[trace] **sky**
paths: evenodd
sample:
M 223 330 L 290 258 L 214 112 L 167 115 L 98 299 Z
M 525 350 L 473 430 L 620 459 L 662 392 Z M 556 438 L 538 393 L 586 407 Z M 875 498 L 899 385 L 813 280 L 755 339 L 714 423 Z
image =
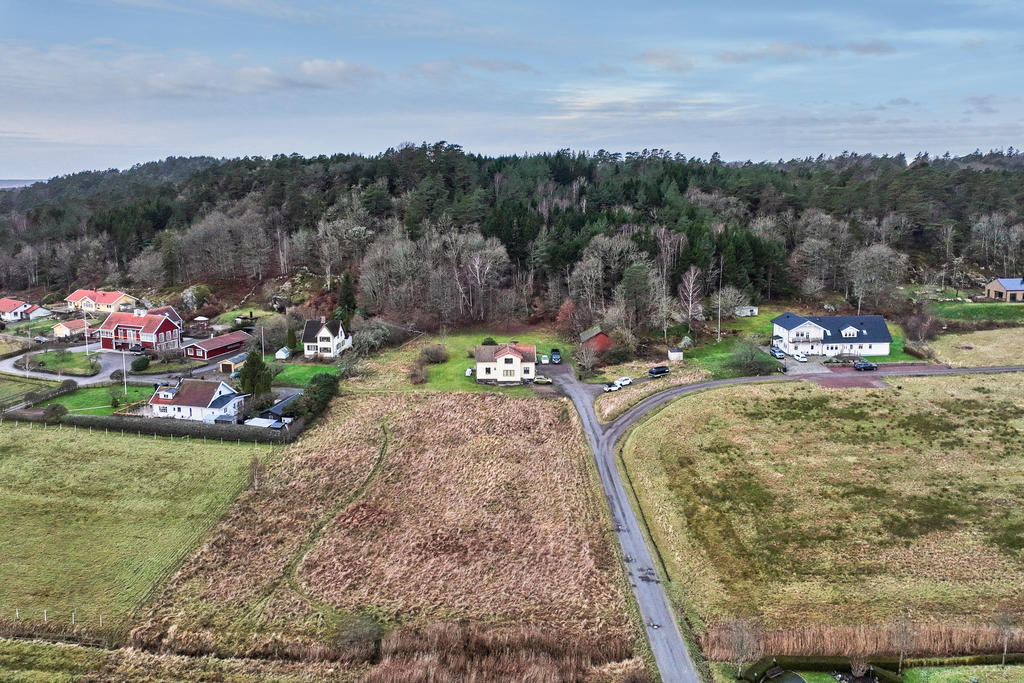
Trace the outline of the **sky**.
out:
M 1024 3 L 1016 0 L 706 1 L 518 0 L 514 2 L 402 0 L 327 1 L 235 0 L 0 0 L 0 178 L 43 178 L 83 170 L 119 168 L 168 156 L 375 153 L 406 143 L 448 141 L 482 154 L 532 153 L 562 149 L 625 151 L 659 148 L 692 156 L 754 161 L 857 152 L 954 154 L 1024 145 Z

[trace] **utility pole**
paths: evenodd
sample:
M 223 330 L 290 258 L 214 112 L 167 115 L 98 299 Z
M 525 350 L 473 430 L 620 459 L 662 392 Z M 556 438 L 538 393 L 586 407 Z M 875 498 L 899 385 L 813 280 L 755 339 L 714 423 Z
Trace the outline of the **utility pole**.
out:
M 717 325 L 717 338 L 716 343 L 721 343 L 721 337 L 722 293 L 722 276 L 724 264 L 724 252 L 720 256 L 718 292 L 718 302 Z
M 85 324 L 85 329 L 84 333 L 85 339 L 86 355 L 88 359 L 89 351 L 89 331 L 87 315 L 85 311 L 82 311 L 83 317 L 83 321 Z
M 265 352 L 265 326 L 261 326 L 261 357 L 266 355 Z
M 126 360 L 126 351 L 122 348 L 122 358 L 123 370 L 122 372 L 124 388 L 124 393 L 127 397 L 127 383 Z

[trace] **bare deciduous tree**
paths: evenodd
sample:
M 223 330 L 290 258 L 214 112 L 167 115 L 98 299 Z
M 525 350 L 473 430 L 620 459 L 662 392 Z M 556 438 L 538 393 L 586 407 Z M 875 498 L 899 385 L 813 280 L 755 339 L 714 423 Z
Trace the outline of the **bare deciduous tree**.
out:
M 1017 620 L 1017 616 L 1007 611 L 1000 611 L 994 616 L 993 621 L 1003 645 L 1002 660 L 1002 665 L 1005 666 L 1009 643 L 1016 631 Z
M 586 374 L 590 373 L 596 364 L 598 359 L 597 354 L 594 349 L 587 345 L 582 345 L 574 352 L 574 358 L 582 371 Z
M 741 677 L 743 663 L 752 659 L 760 653 L 762 642 L 762 635 L 759 629 L 751 621 L 744 619 L 733 619 L 724 623 L 722 627 L 727 645 L 738 663 L 737 678 Z
M 695 321 L 704 320 L 704 309 L 703 305 L 704 291 L 701 269 L 693 265 L 684 273 L 678 288 L 678 293 L 683 319 L 689 324 Z

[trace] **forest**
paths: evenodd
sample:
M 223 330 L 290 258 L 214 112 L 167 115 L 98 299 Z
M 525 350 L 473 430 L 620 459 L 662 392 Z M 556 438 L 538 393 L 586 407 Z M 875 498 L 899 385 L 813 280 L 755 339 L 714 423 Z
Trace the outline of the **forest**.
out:
M 74 286 L 110 285 L 149 291 L 223 281 L 260 280 L 305 270 L 322 279 L 326 289 L 342 293 L 338 303 L 430 328 L 493 319 L 533 319 L 572 315 L 575 327 L 598 322 L 631 332 L 661 329 L 676 320 L 700 320 L 709 305 L 840 296 L 868 311 L 882 309 L 894 284 L 911 281 L 967 286 L 981 276 L 1021 276 L 1024 244 L 1024 154 L 1012 148 L 957 157 L 844 155 L 759 163 L 690 158 L 658 149 L 626 154 L 564 150 L 548 154 L 490 157 L 468 153 L 454 143 L 403 145 L 375 156 L 350 155 L 226 159 L 174 157 L 120 171 L 82 172 L 0 194 L 0 289 L 65 292 Z

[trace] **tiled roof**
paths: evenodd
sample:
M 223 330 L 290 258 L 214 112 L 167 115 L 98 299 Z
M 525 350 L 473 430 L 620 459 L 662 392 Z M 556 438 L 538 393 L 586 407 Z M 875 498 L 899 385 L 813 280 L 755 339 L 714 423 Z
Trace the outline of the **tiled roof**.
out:
M 173 307 L 169 306 L 164 306 L 150 309 L 149 308 L 148 313 L 154 315 L 162 315 L 172 320 L 180 326 L 182 324 L 183 320 Z
M 63 321 L 53 326 L 55 327 L 58 325 L 63 325 L 66 329 L 70 330 L 74 330 L 86 327 L 88 324 L 86 320 L 79 318 L 74 318 L 69 320 Z
M 775 318 L 771 321 L 787 330 L 792 330 L 809 321 L 827 331 L 822 340 L 826 343 L 887 343 L 893 341 L 884 318 L 879 315 L 845 316 L 801 316 L 788 312 Z M 852 326 L 858 330 L 858 336 L 851 338 L 843 338 L 842 331 Z
M 304 325 L 302 336 L 302 343 L 316 343 L 319 331 L 325 326 L 333 337 L 338 337 L 341 333 L 341 320 L 327 320 L 324 324 L 316 320 L 314 321 L 306 321 Z
M 85 289 L 78 289 L 66 298 L 65 301 L 76 302 L 84 298 L 88 298 L 99 304 L 111 304 L 123 297 L 128 295 L 119 291 L 108 291 Z
M 161 315 L 153 315 L 147 314 L 140 316 L 136 315 L 132 312 L 114 312 L 107 317 L 98 329 L 112 331 L 119 327 L 129 327 L 135 329 L 139 329 L 141 333 L 149 334 L 157 332 L 158 328 L 168 319 Z
M 497 344 L 499 345 L 478 345 L 475 350 L 475 358 L 476 362 L 492 362 L 504 355 L 511 353 L 520 358 L 523 362 L 536 363 L 536 346 L 529 345 Z
M 202 348 L 209 353 L 241 341 L 242 342 L 252 338 L 250 334 L 241 330 L 190 343 L 185 348 L 189 346 L 196 346 Z
M 173 398 L 167 399 L 159 397 L 160 391 L 165 389 L 161 386 L 150 400 L 150 404 L 157 405 L 169 405 L 193 407 L 209 407 L 222 382 L 190 379 L 184 379 L 179 384 Z
M 22 306 L 26 305 L 26 302 L 9 298 L 0 298 L 0 313 L 11 313 Z

